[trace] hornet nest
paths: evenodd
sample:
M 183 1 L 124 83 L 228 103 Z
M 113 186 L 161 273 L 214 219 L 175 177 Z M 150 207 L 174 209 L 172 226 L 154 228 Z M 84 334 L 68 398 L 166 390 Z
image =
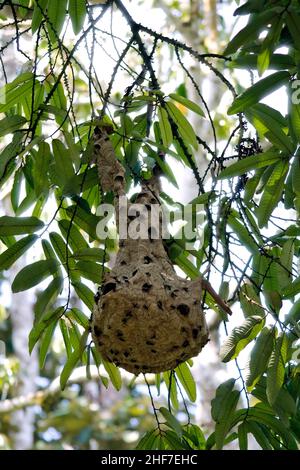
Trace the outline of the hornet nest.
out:
M 111 271 L 105 274 L 104 281 L 96 299 L 91 322 L 92 336 L 96 346 L 103 358 L 135 374 L 151 372 L 156 373 L 176 368 L 180 363 L 198 354 L 208 341 L 209 333 L 201 305 L 203 288 L 207 290 L 224 310 L 231 314 L 230 309 L 212 288 L 208 282 L 201 278 L 191 281 L 181 278 L 177 275 L 164 247 L 161 237 L 154 237 L 152 227 L 148 231 L 149 235 L 147 239 L 120 239 L 115 265 Z M 103 191 L 114 191 L 116 212 L 127 217 L 127 225 L 136 218 L 129 215 L 131 205 L 125 197 L 125 170 L 116 157 L 108 135 L 109 128 L 95 128 L 94 139 L 94 157 L 98 168 L 99 178 Z M 150 181 L 142 183 L 142 188 L 135 202 L 143 204 L 149 211 L 154 204 L 159 204 L 159 178 L 154 176 Z M 128 203 L 122 212 L 121 201 Z

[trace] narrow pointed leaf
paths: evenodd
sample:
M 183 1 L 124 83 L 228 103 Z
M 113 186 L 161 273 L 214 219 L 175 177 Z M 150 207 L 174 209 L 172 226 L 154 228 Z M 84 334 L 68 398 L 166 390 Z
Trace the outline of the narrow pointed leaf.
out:
M 46 278 L 52 275 L 57 271 L 58 267 L 58 263 L 54 260 L 42 260 L 29 265 L 28 265 L 19 272 L 16 276 L 12 284 L 12 290 L 14 293 L 23 291 L 31 288 L 43 281 Z
M 39 237 L 36 235 L 30 235 L 23 238 L 15 243 L 11 246 L 5 251 L 0 254 L 0 271 L 5 270 L 11 267 L 13 263 L 27 251 L 35 242 Z
M 44 225 L 44 223 L 35 217 L 16 217 L 4 216 L 0 218 L 0 236 L 6 236 L 24 234 L 32 233 L 37 231 L 41 229 Z
M 235 100 L 228 110 L 228 115 L 236 114 L 244 111 L 251 106 L 259 102 L 263 98 L 269 94 L 270 94 L 282 86 L 287 85 L 290 78 L 290 74 L 285 71 L 280 71 L 273 74 L 259 81 L 249 88 L 243 93 L 238 97 Z

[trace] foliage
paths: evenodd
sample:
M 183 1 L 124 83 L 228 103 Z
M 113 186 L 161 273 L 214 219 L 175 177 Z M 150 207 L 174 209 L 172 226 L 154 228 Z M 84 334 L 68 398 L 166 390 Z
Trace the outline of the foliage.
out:
M 30 350 L 38 346 L 41 366 L 45 363 L 55 332 L 60 332 L 67 358 L 60 377 L 63 389 L 77 363 L 103 365 L 114 387 L 119 390 L 122 384 L 119 368 L 104 361 L 90 344 L 88 318 L 94 302 L 94 284 L 101 285 L 102 275 L 115 248 L 114 242 L 97 238 L 96 227 L 99 220 L 96 210 L 101 202 L 111 202 L 111 195 L 98 188 L 97 172 L 91 158 L 91 137 L 95 126 L 104 122 L 112 125 L 114 131 L 111 138 L 118 158 L 126 168 L 127 188 L 133 188 L 142 178 L 149 179 L 156 164 L 167 181 L 177 186 L 171 167 L 174 161 L 189 167 L 194 175 L 204 209 L 203 242 L 200 249 L 196 235 L 186 249 L 185 244 L 171 238 L 166 244 L 171 260 L 192 279 L 216 266 L 224 283 L 230 282 L 229 303 L 240 305 L 246 320 L 231 332 L 222 348 L 222 361 L 236 360 L 238 376 L 218 386 L 211 410 L 216 430 L 206 438 L 200 428 L 189 421 L 184 425 L 176 417 L 180 404 L 177 395 L 183 391 L 191 402 L 196 400 L 195 385 L 189 364 L 183 364 L 175 370 L 156 377 L 157 390 L 164 381 L 169 391 L 169 406 L 156 408 L 152 399 L 156 427 L 148 432 L 138 444 L 138 449 L 219 449 L 236 439 L 241 449 L 247 449 L 250 434 L 263 449 L 296 449 L 300 439 L 299 418 L 299 366 L 296 362 L 299 352 L 299 301 L 288 311 L 291 301 L 300 294 L 299 258 L 300 176 L 300 128 L 299 79 L 300 9 L 298 1 L 276 0 L 248 1 L 236 10 L 235 15 L 248 15 L 248 24 L 234 36 L 222 55 L 196 52 L 187 45 L 135 22 L 121 0 L 108 1 L 97 6 L 78 0 L 8 2 L 1 20 L 14 23 L 16 45 L 26 61 L 21 72 L 8 79 L 1 61 L 6 82 L 0 92 L 1 134 L 0 187 L 9 191 L 13 215 L 0 217 L 1 267 L 5 272 L 21 256 L 33 249 L 40 254 L 39 259 L 23 268 L 12 283 L 13 292 L 25 291 L 47 279 L 46 288 L 38 295 L 35 307 L 36 318 L 29 340 Z M 187 65 L 190 56 L 199 60 L 199 67 L 208 68 L 214 73 L 224 93 L 231 94 L 232 102 L 228 109 L 230 133 L 226 142 L 218 136 L 217 123 Z M 127 30 L 126 42 L 111 31 L 103 42 L 114 41 L 118 48 L 112 74 L 104 90 L 94 66 L 95 49 L 104 37 L 101 28 L 112 9 L 123 17 Z M 156 70 L 161 49 L 171 50 L 184 79 L 191 81 L 198 95 L 198 103 L 191 101 L 179 87 L 166 93 Z M 289 112 L 285 115 L 261 101 L 284 86 L 287 94 Z M 198 114 L 210 124 L 214 137 L 212 144 L 189 123 L 188 111 Z M 249 343 L 253 344 L 246 379 L 238 364 L 239 354 Z M 250 71 L 251 85 L 245 89 L 234 83 L 239 69 Z M 33 59 L 19 47 L 24 34 L 29 34 L 35 45 Z M 200 148 L 207 159 L 207 172 L 200 176 L 196 161 Z M 176 202 L 162 193 L 161 203 L 176 207 Z M 71 26 L 74 34 L 72 42 L 65 39 Z M 206 304 L 217 310 L 208 294 Z M 124 85 L 121 91 L 117 80 L 121 74 Z M 9 43 L 0 48 L 3 54 Z

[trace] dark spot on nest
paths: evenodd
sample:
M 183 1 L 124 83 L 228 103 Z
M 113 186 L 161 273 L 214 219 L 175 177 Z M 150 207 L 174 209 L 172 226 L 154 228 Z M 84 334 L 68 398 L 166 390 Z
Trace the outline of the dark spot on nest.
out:
M 124 240 L 120 240 L 119 242 L 119 246 L 122 247 L 126 246 L 125 245 L 125 241 Z
M 132 276 L 133 277 L 137 274 L 138 270 L 137 269 L 133 271 Z
M 137 365 L 134 366 L 135 369 L 139 369 L 139 366 Z
M 118 361 L 114 361 L 114 362 L 117 367 L 120 366 L 120 362 Z
M 176 298 L 177 296 L 174 291 L 173 293 L 172 291 L 171 296 L 172 298 Z
M 148 264 L 152 262 L 152 260 L 149 256 L 145 256 L 144 259 L 144 264 Z
M 184 315 L 182 316 L 187 316 L 189 314 L 190 310 L 189 306 L 185 304 L 179 304 L 177 307 L 178 310 L 180 314 Z
M 181 327 L 181 332 L 183 333 L 187 332 L 186 328 L 185 327 Z
M 137 361 L 137 360 L 133 358 L 134 359 L 130 359 L 131 364 L 132 363 L 136 363 Z
M 192 303 L 195 305 L 197 305 L 199 303 L 198 300 L 196 300 Z
M 151 349 L 151 352 L 155 354 L 158 352 L 154 349 Z
M 175 307 L 174 305 L 171 305 L 171 308 L 172 310 L 176 308 Z
M 157 202 L 157 201 L 153 196 L 150 200 L 151 205 L 152 204 L 156 204 Z
M 195 340 L 197 338 L 199 333 L 199 329 L 197 328 L 193 328 L 192 331 L 192 335 Z
M 95 336 L 99 337 L 100 335 L 101 337 L 102 331 L 96 324 L 93 329 L 94 331 Z
M 99 299 L 100 301 L 100 297 L 101 295 L 99 291 L 95 294 L 94 299 L 95 303 L 98 303 Z
M 104 343 L 100 341 L 98 342 L 98 346 L 101 346 L 99 347 L 103 346 Z
M 187 292 L 190 290 L 186 287 L 183 287 L 183 289 L 186 293 Z
M 145 274 L 150 277 L 151 275 L 151 273 L 150 272 L 146 272 Z
M 137 303 L 133 303 L 133 307 L 136 308 L 140 307 L 139 306 L 139 304 Z
M 148 310 L 149 307 L 145 304 L 144 303 L 143 308 L 146 310 Z
M 105 286 L 102 287 L 102 291 L 103 295 L 104 295 L 110 292 L 111 291 L 115 291 L 116 289 L 116 283 L 114 282 L 109 282 L 103 285 Z
M 126 358 L 129 357 L 130 353 L 127 351 L 126 351 L 123 353 Z
M 171 288 L 171 286 L 167 284 L 164 285 L 165 290 L 170 290 Z
M 146 283 L 144 283 L 142 287 L 142 291 L 145 292 L 149 292 L 151 290 L 152 286 L 152 284 Z
M 117 330 L 116 332 L 116 336 L 119 337 L 119 338 L 124 336 L 123 332 L 121 330 Z
M 96 150 L 100 150 L 101 147 L 100 144 L 95 144 L 94 146 Z
M 156 344 L 152 341 L 148 341 L 150 340 L 146 341 L 146 344 L 152 346 Z
M 189 342 L 190 341 L 186 340 L 182 343 L 182 347 L 188 347 L 189 346 Z
M 179 349 L 179 346 L 178 345 L 174 345 L 173 347 L 172 345 L 171 351 L 174 351 Z
M 157 303 L 158 308 L 162 310 L 163 309 L 162 306 L 162 302 L 159 300 Z
M 123 260 L 120 262 L 120 266 L 121 265 L 123 266 L 127 264 L 125 260 Z

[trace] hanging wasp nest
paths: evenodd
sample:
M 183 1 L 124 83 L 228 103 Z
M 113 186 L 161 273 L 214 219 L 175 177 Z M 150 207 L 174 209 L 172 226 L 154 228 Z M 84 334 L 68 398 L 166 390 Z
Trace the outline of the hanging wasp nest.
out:
M 208 330 L 201 304 L 203 287 L 210 291 L 220 305 L 229 313 L 230 310 L 212 289 L 208 283 L 201 278 L 191 281 L 178 277 L 164 247 L 162 240 L 151 225 L 145 224 L 149 227 L 147 239 L 137 238 L 120 239 L 115 265 L 111 271 L 106 274 L 93 312 L 92 323 L 92 335 L 96 346 L 104 359 L 135 374 L 151 372 L 156 373 L 172 369 L 188 359 L 197 355 L 208 341 Z M 120 210 L 120 217 L 126 217 L 127 225 L 136 218 L 130 215 L 130 204 L 125 197 L 124 182 L 124 168 L 116 158 L 108 134 L 108 129 L 96 128 L 94 136 L 94 155 L 98 168 L 100 182 L 103 191 L 114 190 L 115 197 L 116 215 Z M 142 188 L 134 203 L 142 203 L 149 212 L 153 205 L 159 204 L 159 179 L 154 177 L 146 184 L 142 184 Z M 128 205 L 122 206 L 124 199 Z M 150 215 L 146 214 L 149 223 Z M 119 226 L 119 221 L 117 216 L 117 226 Z

